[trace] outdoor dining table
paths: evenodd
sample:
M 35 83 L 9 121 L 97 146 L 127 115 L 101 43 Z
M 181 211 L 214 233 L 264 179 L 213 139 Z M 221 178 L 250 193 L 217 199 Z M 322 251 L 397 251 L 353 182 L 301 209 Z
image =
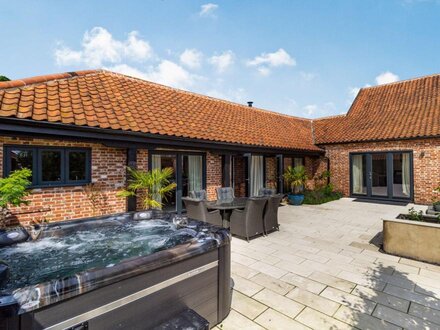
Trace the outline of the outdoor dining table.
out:
M 223 222 L 223 226 L 227 228 L 229 227 L 229 223 L 231 214 L 234 209 L 244 209 L 246 205 L 246 203 L 248 199 L 247 197 L 242 197 L 238 198 L 234 198 L 233 200 L 222 201 L 218 200 L 209 202 L 207 204 L 207 208 L 209 209 L 216 210 L 220 210 L 222 216 Z

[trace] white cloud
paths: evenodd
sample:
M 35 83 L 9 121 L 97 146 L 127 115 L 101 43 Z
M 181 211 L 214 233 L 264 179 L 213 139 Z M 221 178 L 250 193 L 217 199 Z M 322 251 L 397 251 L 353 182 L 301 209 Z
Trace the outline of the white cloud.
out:
M 55 60 L 58 65 L 85 65 L 88 67 L 100 67 L 106 64 L 113 64 L 120 63 L 124 60 L 142 62 L 151 58 L 154 52 L 148 42 L 139 38 L 138 32 L 134 31 L 130 32 L 127 39 L 122 41 L 115 39 L 105 28 L 99 27 L 93 27 L 90 31 L 86 31 L 83 37 L 81 46 L 81 50 L 74 50 L 60 44 L 55 51 Z
M 251 60 L 248 60 L 246 63 L 247 66 L 255 66 L 260 74 L 267 75 L 270 73 L 269 67 L 292 66 L 296 66 L 296 60 L 287 53 L 284 49 L 280 48 L 276 52 L 268 53 L 263 53 Z
M 162 60 L 158 66 L 152 70 L 147 74 L 147 79 L 169 86 L 186 89 L 185 88 L 193 85 L 195 81 L 198 77 L 185 70 L 184 68 L 173 62 L 168 60 Z
M 195 49 L 185 49 L 185 50 L 180 56 L 180 62 L 184 65 L 192 69 L 200 68 L 203 55 L 201 52 Z
M 123 47 L 124 53 L 126 57 L 138 61 L 143 61 L 152 57 L 153 51 L 151 47 L 148 42 L 139 38 L 139 34 L 137 31 L 133 31 L 128 34 L 128 39 L 124 42 Z
M 399 80 L 399 76 L 389 71 L 387 71 L 382 73 L 375 78 L 377 85 L 380 85 L 395 82 Z
M 79 51 L 75 51 L 69 48 L 64 46 L 60 43 L 55 51 L 55 55 L 54 53 L 56 64 L 60 66 L 71 65 L 77 65 L 81 63 L 82 59 L 82 53 Z
M 116 72 L 130 76 L 159 83 L 168 86 L 182 89 L 186 89 L 194 85 L 196 81 L 202 80 L 202 77 L 189 72 L 179 65 L 169 60 L 162 60 L 157 66 L 148 68 L 146 71 L 141 70 L 126 64 L 120 64 L 105 68 L 111 71 Z
M 199 14 L 199 16 L 204 17 L 214 17 L 214 12 L 217 10 L 219 6 L 216 4 L 212 3 L 202 4 Z
M 270 69 L 264 66 L 260 67 L 258 67 L 257 70 L 262 76 L 267 76 L 271 73 Z
M 235 57 L 234 53 L 230 50 L 226 51 L 225 50 L 222 54 L 213 56 L 208 59 L 208 62 L 214 66 L 217 72 L 222 73 L 228 69 L 234 62 L 234 57 Z
M 271 53 L 263 53 L 260 55 L 255 57 L 254 59 L 247 62 L 247 65 L 252 66 L 267 65 L 271 67 L 284 66 L 282 65 L 291 66 L 297 65 L 295 59 L 290 56 L 284 49 L 281 48 L 275 52 Z

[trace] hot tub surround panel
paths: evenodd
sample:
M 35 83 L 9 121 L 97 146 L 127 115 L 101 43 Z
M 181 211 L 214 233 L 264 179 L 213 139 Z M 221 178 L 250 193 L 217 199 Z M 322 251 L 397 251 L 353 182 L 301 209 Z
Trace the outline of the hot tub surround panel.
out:
M 92 269 L 61 279 L 57 279 L 17 289 L 9 293 L 17 303 L 2 308 L 14 315 L 4 322 L 17 323 L 11 329 L 27 328 L 38 329 L 52 326 L 56 324 L 73 326 L 83 321 L 90 322 L 97 328 L 113 326 L 109 319 L 133 328 L 135 320 L 143 319 L 142 323 L 145 327 L 145 315 L 151 315 L 150 326 L 154 326 L 156 322 L 163 321 L 185 308 L 193 308 L 213 325 L 219 323 L 230 311 L 230 235 L 227 230 L 189 219 L 187 227 L 205 234 L 183 244 L 145 256 L 129 258 L 110 267 Z M 120 214 L 112 216 L 49 225 L 41 231 L 40 237 L 67 235 L 73 230 L 104 225 L 116 226 L 133 219 L 151 217 L 172 220 L 169 215 L 138 212 Z M 62 323 L 73 318 L 72 324 Z M 113 310 L 111 306 L 120 306 Z

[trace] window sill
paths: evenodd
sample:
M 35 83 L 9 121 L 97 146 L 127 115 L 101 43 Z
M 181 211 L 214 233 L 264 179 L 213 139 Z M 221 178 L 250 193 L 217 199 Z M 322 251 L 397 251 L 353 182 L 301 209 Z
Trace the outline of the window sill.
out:
M 37 189 L 56 188 L 71 187 L 69 188 L 76 187 L 80 187 L 85 186 L 91 183 L 92 182 L 82 182 L 80 183 L 61 183 L 57 184 L 41 185 L 33 185 L 28 187 L 28 189 L 33 190 Z

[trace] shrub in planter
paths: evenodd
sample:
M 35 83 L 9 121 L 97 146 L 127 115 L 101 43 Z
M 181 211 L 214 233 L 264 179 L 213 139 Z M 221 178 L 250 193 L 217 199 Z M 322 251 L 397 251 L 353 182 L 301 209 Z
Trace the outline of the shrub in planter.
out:
M 302 205 L 304 198 L 303 190 L 304 192 L 304 187 L 308 178 L 306 172 L 305 166 L 297 166 L 295 167 L 289 166 L 286 170 L 284 174 L 284 178 L 289 185 L 292 191 L 288 195 L 289 203 L 293 205 Z

